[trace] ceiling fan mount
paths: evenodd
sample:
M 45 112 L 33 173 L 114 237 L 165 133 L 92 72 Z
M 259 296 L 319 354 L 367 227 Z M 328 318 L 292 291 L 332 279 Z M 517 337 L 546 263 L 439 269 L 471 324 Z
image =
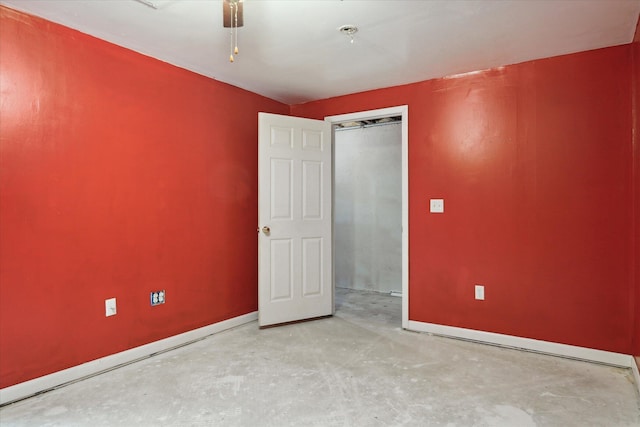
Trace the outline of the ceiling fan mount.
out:
M 235 28 L 243 26 L 243 0 L 223 0 L 223 27 L 228 28 Z

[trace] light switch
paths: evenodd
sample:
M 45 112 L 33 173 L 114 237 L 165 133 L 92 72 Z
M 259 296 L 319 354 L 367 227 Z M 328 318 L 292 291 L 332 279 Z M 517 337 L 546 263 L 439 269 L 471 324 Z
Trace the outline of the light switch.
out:
M 117 313 L 116 304 L 116 298 L 113 298 L 105 300 L 105 316 L 112 316 L 116 314 Z
M 430 199 L 430 212 L 433 213 L 444 213 L 444 200 L 442 199 Z
M 475 285 L 475 299 L 478 300 L 483 300 L 485 299 L 484 290 L 484 286 L 482 285 Z

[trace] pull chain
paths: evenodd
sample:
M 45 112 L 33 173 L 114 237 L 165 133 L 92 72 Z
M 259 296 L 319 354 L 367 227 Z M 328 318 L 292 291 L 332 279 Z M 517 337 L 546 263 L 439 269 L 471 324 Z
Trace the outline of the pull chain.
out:
M 233 49 L 233 39 L 234 35 L 233 22 L 233 11 L 234 3 L 231 1 L 229 1 L 230 10 L 230 23 L 231 21 L 230 30 L 230 55 L 229 60 L 232 64 L 234 62 Z
M 237 46 L 238 44 L 238 12 L 239 4 L 237 1 L 235 4 L 235 26 L 234 24 L 235 30 L 235 45 L 234 54 L 238 55 L 239 51 Z

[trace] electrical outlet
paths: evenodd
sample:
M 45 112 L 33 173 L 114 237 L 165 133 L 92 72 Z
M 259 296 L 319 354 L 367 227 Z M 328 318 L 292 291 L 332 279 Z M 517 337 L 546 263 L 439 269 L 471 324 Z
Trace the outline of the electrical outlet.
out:
M 150 293 L 150 300 L 151 306 L 155 306 L 157 305 L 164 304 L 166 299 L 166 294 L 165 290 L 161 290 L 159 291 L 155 291 Z
M 108 317 L 117 314 L 116 299 L 117 298 L 113 298 L 105 300 L 105 316 Z
M 478 300 L 484 300 L 485 298 L 484 285 L 475 285 L 475 299 Z
M 444 199 L 430 199 L 430 213 L 444 213 Z

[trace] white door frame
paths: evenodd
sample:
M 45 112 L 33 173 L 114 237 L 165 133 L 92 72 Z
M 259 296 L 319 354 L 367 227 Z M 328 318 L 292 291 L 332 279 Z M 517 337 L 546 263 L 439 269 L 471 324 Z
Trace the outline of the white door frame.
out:
M 397 116 L 402 116 L 401 126 L 402 130 L 401 145 L 402 207 L 402 329 L 408 329 L 409 301 L 409 222 L 408 217 L 409 213 L 408 190 L 408 105 L 392 107 L 324 117 L 329 122 L 333 125 L 346 122 L 377 119 L 386 117 Z M 334 299 L 335 301 L 335 273 L 333 275 Z M 332 184 L 334 179 L 334 174 L 332 171 Z M 332 150 L 333 154 L 335 157 L 335 150 Z M 334 138 L 332 138 L 332 144 L 334 144 Z

